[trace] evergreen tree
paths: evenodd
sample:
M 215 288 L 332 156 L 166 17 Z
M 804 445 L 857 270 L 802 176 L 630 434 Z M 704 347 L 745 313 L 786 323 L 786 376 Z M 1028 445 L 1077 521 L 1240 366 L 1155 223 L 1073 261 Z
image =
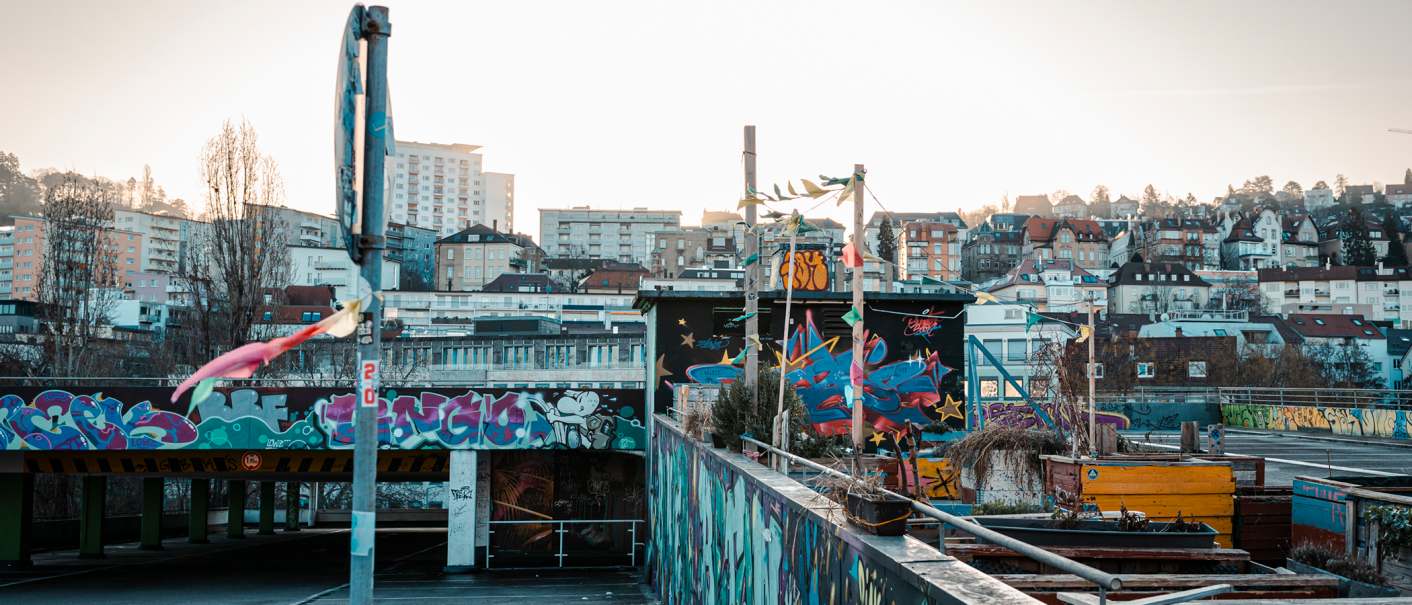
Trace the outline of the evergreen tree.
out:
M 1405 173 L 1404 184 L 1412 184 L 1412 168 L 1408 168 Z
M 890 263 L 897 263 L 897 243 L 890 217 L 884 217 L 879 229 L 878 238 L 878 256 Z
M 1400 222 L 1394 212 L 1390 211 L 1383 222 L 1383 227 L 1389 238 L 1389 252 L 1385 261 L 1386 265 L 1396 267 L 1407 266 L 1409 262 L 1404 244 L 1404 237 L 1400 227 Z
M 1344 251 L 1344 264 L 1352 266 L 1373 266 L 1376 261 L 1376 255 L 1367 230 L 1367 222 L 1361 210 L 1356 206 L 1351 209 L 1348 218 L 1344 225 L 1346 234 L 1343 239 Z

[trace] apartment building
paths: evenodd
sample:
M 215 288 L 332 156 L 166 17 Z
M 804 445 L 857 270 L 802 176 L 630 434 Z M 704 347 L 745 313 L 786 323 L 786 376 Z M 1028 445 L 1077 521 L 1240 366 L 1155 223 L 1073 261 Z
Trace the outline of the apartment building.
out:
M 522 256 L 525 247 L 518 238 L 496 231 L 484 225 L 476 225 L 436 241 L 434 245 L 436 290 L 477 291 L 503 274 L 528 269 L 528 263 Z
M 114 210 L 114 224 L 115 228 L 142 234 L 144 245 L 141 249 L 141 271 L 171 275 L 177 273 L 183 244 L 181 223 L 187 219 L 160 214 L 154 214 L 125 210 Z
M 965 335 L 968 343 L 972 336 L 981 341 L 989 357 L 976 353 L 975 365 L 981 401 L 992 399 L 1020 399 L 1020 393 L 1007 382 L 990 358 L 994 358 L 1018 384 L 1032 395 L 1042 399 L 1048 396 L 1051 378 L 1042 364 L 1034 363 L 1035 356 L 1044 353 L 1051 343 L 1063 343 L 1077 336 L 1077 330 L 1068 324 L 1047 317 L 1031 325 L 1028 320 L 1030 310 L 1026 304 L 968 305 L 965 316 Z M 965 346 L 965 356 L 973 355 L 972 347 Z
M 1335 205 L 1335 199 L 1332 190 L 1327 188 L 1323 189 L 1310 189 L 1304 191 L 1304 206 L 1307 211 L 1313 211 L 1326 209 Z
M 1053 206 L 1048 195 L 1020 195 L 1015 198 L 1013 212 L 1024 214 L 1034 217 L 1054 219 L 1055 217 Z
M 661 231 L 675 231 L 681 228 L 681 211 L 656 210 L 640 207 L 629 210 L 597 210 L 584 206 L 565 209 L 540 209 L 540 237 L 543 248 L 550 257 L 604 259 L 650 266 L 653 247 L 656 243 L 654 235 Z
M 1109 284 L 1081 267 L 1071 260 L 1037 259 L 1033 257 L 1027 257 L 999 282 L 986 290 L 1004 302 L 1015 302 L 1033 305 L 1037 311 L 1075 311 L 1085 300 L 1107 301 Z
M 1128 313 L 1165 313 L 1177 311 L 1201 309 L 1210 299 L 1211 285 L 1180 262 L 1130 262 L 1122 265 L 1111 278 L 1109 297 L 1110 309 L 1115 312 Z
M 900 255 L 905 255 L 905 260 L 899 259 L 902 280 L 918 280 L 924 277 L 942 281 L 955 281 L 961 279 L 962 268 L 961 245 L 958 227 L 948 223 L 919 220 L 904 222 L 900 229 L 898 247 Z
M 989 221 L 972 230 L 970 239 L 961 247 L 962 265 L 962 278 L 977 283 L 1001 277 L 1017 265 L 1022 257 L 1021 252 L 1023 247 L 1020 230 L 997 230 Z
M 16 216 L 13 233 L 14 249 L 13 265 L 12 298 L 28 300 L 37 300 L 36 288 L 41 280 L 46 258 L 46 228 L 50 223 L 44 218 Z M 112 280 L 119 287 L 129 287 L 133 276 L 140 270 L 140 262 L 144 236 L 139 233 L 116 229 L 99 229 L 92 253 L 105 258 L 112 266 L 106 267 Z M 104 281 L 100 277 L 96 282 Z
M 414 336 L 432 336 L 467 331 L 470 320 L 481 317 L 542 317 L 554 319 L 564 325 L 621 326 L 643 325 L 643 317 L 631 307 L 636 292 L 593 294 L 581 292 L 568 292 L 556 288 L 541 292 L 524 292 L 520 291 L 490 292 L 485 291 L 387 292 L 384 296 L 385 318 L 400 322 L 404 334 Z
M 1120 196 L 1120 199 L 1110 202 L 1110 209 L 1109 218 L 1114 219 L 1127 219 L 1139 216 L 1140 212 L 1140 203 L 1125 196 Z
M 14 225 L 0 227 L 0 299 L 10 299 L 13 291 L 14 250 L 15 230 Z
M 1317 266 L 1313 267 L 1288 267 L 1262 270 L 1258 272 L 1260 287 L 1272 310 L 1281 313 L 1318 313 L 1357 314 L 1379 321 L 1391 321 L 1402 327 L 1412 326 L 1412 277 L 1406 267 L 1388 268 L 1383 267 Z M 1402 300 L 1407 300 L 1408 313 L 1402 313 Z
M 1286 215 L 1282 217 L 1281 243 L 1278 254 L 1278 267 L 1317 267 L 1319 263 L 1319 232 L 1312 218 L 1306 214 Z
M 1141 252 L 1144 260 L 1150 262 L 1173 262 L 1181 264 L 1190 270 L 1199 270 L 1216 267 L 1219 263 L 1219 251 L 1213 247 L 1208 249 L 1206 233 L 1217 234 L 1217 228 L 1208 221 L 1182 218 L 1159 218 L 1139 223 L 1136 232 L 1141 234 Z
M 891 219 L 894 236 L 900 238 L 899 231 L 904 223 L 922 221 L 933 223 L 942 223 L 955 227 L 958 231 L 960 241 L 966 241 L 969 227 L 957 212 L 940 212 L 926 213 L 906 212 L 896 213 L 874 212 L 865 224 L 864 234 L 867 247 L 876 254 L 879 243 L 878 238 L 879 230 L 884 220 Z
M 482 154 L 475 152 L 482 148 L 477 145 L 428 143 L 397 141 L 397 157 L 387 159 L 390 184 L 387 215 L 389 221 L 431 230 L 444 237 L 474 225 L 486 225 L 498 229 L 513 230 L 514 175 L 496 173 L 492 176 L 482 172 Z
M 1109 268 L 1109 242 L 1107 233 L 1097 221 L 1063 219 L 1029 218 L 1022 229 L 1022 253 L 1026 258 L 1031 257 L 1041 260 L 1074 260 L 1079 267 L 1090 270 Z
M 1370 218 L 1366 220 L 1363 225 L 1357 226 L 1353 225 L 1351 220 L 1346 217 L 1321 228 L 1319 238 L 1319 255 L 1335 264 L 1344 264 L 1348 262 L 1345 258 L 1345 247 L 1344 242 L 1352 236 L 1355 229 L 1361 229 L 1368 237 L 1374 249 L 1375 256 L 1379 258 L 1386 257 L 1390 240 L 1390 234 L 1386 232 L 1380 223 Z
M 1083 199 L 1076 195 L 1071 194 L 1065 197 L 1052 207 L 1056 218 L 1083 219 L 1088 218 L 1089 212 L 1088 205 Z
M 712 265 L 717 261 L 735 262 L 738 252 L 737 243 L 730 231 L 703 227 L 686 227 L 681 229 L 660 231 L 655 234 L 655 243 L 652 253 L 650 269 L 656 277 L 673 278 L 680 275 L 689 268 L 702 265 Z
M 293 278 L 289 286 L 326 286 L 334 288 L 335 300 L 350 300 L 356 296 L 360 267 L 352 262 L 345 250 L 321 247 L 294 245 L 289 247 L 289 255 L 293 264 Z M 381 278 L 385 288 L 390 289 L 399 283 L 401 264 L 383 257 Z

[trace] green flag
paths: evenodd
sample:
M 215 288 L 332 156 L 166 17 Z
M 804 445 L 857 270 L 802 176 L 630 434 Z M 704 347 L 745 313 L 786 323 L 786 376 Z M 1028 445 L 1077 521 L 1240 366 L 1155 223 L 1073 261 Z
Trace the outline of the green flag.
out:
M 751 345 L 747 344 L 747 346 L 741 351 L 739 355 L 732 359 L 731 364 L 732 365 L 740 364 L 746 360 L 748 351 L 749 351 Z
M 857 307 L 853 307 L 841 318 L 851 327 L 855 324 L 863 319 L 862 315 L 858 311 Z
M 742 268 L 747 267 L 753 264 L 759 260 L 759 256 L 757 252 L 756 254 L 751 255 L 742 262 L 741 266 Z
M 1026 325 L 1026 333 L 1028 333 L 1031 326 L 1036 323 L 1043 320 L 1045 318 L 1037 313 L 1031 312 L 1027 314 Z
M 935 279 L 925 275 L 920 276 L 920 283 L 925 284 L 941 284 L 945 282 Z
M 756 312 L 750 312 L 752 313 L 747 313 L 743 315 L 732 319 L 731 322 L 745 320 L 756 315 Z

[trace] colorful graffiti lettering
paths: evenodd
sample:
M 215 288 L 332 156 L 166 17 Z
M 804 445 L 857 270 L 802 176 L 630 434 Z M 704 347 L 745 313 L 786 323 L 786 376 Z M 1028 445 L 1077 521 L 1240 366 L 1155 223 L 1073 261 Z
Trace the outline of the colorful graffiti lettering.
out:
M 904 336 L 912 336 L 916 335 L 927 336 L 941 327 L 941 318 L 923 317 L 912 316 L 907 318 L 904 325 Z
M 899 431 L 909 422 L 925 425 L 951 417 L 964 418 L 959 406 L 939 406 L 944 400 L 940 380 L 953 369 L 941 364 L 935 351 L 926 356 L 880 365 L 887 358 L 887 343 L 876 336 L 865 335 L 865 364 L 875 366 L 866 373 L 863 389 L 865 420 L 875 430 L 891 433 Z M 813 311 L 807 311 L 804 323 L 783 346 L 788 356 L 786 378 L 791 382 L 809 413 L 811 424 L 824 435 L 849 434 L 852 415 L 849 404 L 852 347 L 834 352 L 840 338 L 824 339 L 816 326 Z M 688 378 L 700 383 L 726 383 L 738 379 L 743 370 L 732 365 L 716 363 L 691 366 L 687 371 Z M 931 416 L 924 412 L 922 408 L 930 408 Z
M 829 273 L 824 252 L 820 250 L 796 250 L 794 254 L 793 273 L 793 291 L 829 291 Z M 779 278 L 782 283 L 790 279 L 791 264 L 786 257 L 779 265 Z
M 1412 411 L 1398 410 L 1303 406 L 1285 406 L 1254 404 L 1222 404 L 1221 409 L 1222 420 L 1225 425 L 1283 431 L 1329 432 L 1342 435 L 1363 436 L 1374 436 L 1396 439 L 1410 439 L 1409 428 L 1412 424 Z
M 695 342 L 696 347 L 708 350 L 720 350 L 726 348 L 729 343 L 729 338 L 716 337 Z
M 356 396 L 318 388 L 261 389 L 218 389 L 184 414 L 190 403 L 169 404 L 171 388 L 115 388 L 120 397 L 13 386 L 0 400 L 0 449 L 78 450 L 225 449 L 351 449 Z M 640 392 L 628 390 L 427 390 L 402 394 L 388 389 L 378 401 L 378 447 L 401 449 L 563 449 L 632 450 L 646 447 Z M 154 402 L 173 409 L 154 410 Z

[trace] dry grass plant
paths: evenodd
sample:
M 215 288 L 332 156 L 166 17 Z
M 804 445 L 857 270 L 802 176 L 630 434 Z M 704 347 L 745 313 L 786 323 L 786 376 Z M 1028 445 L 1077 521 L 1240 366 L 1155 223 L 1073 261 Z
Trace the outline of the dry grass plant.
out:
M 983 489 L 992 471 L 991 465 L 992 454 L 999 453 L 1004 464 L 1025 478 L 1042 478 L 1044 469 L 1040 455 L 1062 454 L 1068 451 L 1068 446 L 1058 434 L 1052 431 L 1040 431 L 992 424 L 953 443 L 946 451 L 948 458 L 957 469 L 971 468 L 975 475 L 978 489 Z

